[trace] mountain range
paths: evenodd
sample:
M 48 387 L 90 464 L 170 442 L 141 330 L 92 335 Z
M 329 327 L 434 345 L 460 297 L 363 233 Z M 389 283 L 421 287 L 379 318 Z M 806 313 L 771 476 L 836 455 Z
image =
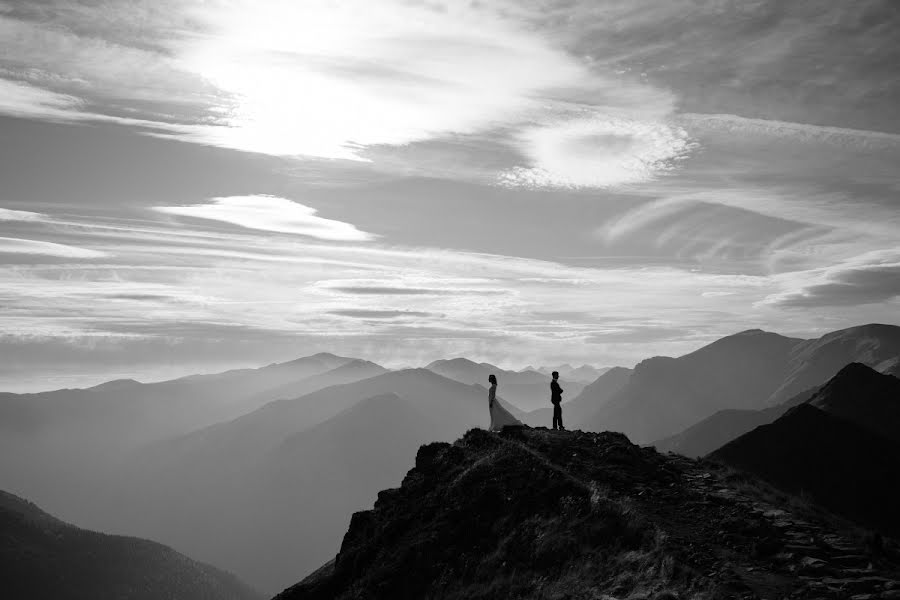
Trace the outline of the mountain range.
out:
M 424 368 L 389 371 L 374 363 L 325 353 L 285 363 L 152 384 L 121 380 L 86 390 L 63 390 L 30 395 L 0 394 L 0 477 L 9 490 L 40 503 L 69 521 L 91 529 L 157 539 L 193 557 L 233 572 L 261 590 L 273 592 L 286 587 L 336 553 L 350 513 L 370 507 L 379 490 L 400 482 L 420 444 L 457 439 L 469 429 L 487 426 L 487 374 L 498 375 L 500 402 L 530 426 L 549 426 L 548 376 L 535 370 L 509 371 L 463 359 L 437 361 Z M 620 431 L 636 442 L 703 456 L 808 400 L 847 363 L 857 361 L 890 373 L 898 367 L 900 327 L 868 324 L 807 341 L 755 330 L 727 336 L 683 357 L 651 357 L 631 369 L 612 367 L 580 390 L 578 383 L 564 379 L 563 419 L 569 429 Z M 867 414 L 872 426 L 888 420 L 873 404 L 854 417 L 858 426 Z M 829 415 L 846 421 L 847 415 L 833 408 Z M 530 401 L 520 390 L 535 390 Z
M 33 394 L 0 393 L 0 474 L 7 488 L 37 501 L 63 518 L 93 527 L 103 527 L 105 521 L 90 518 L 95 502 L 92 489 L 107 477 L 109 470 L 126 454 L 144 445 L 184 434 L 243 415 L 287 394 L 304 394 L 334 385 L 371 377 L 384 372 L 384 368 L 369 362 L 322 353 L 309 357 L 256 369 L 240 369 L 217 374 L 191 376 L 164 382 L 144 384 L 131 380 L 120 380 L 85 389 L 56 391 Z
M 654 357 L 636 364 L 627 383 L 587 416 L 581 411 L 572 415 L 567 426 L 590 431 L 619 430 L 638 443 L 653 443 L 665 440 L 665 449 L 676 449 L 668 439 L 722 411 L 731 411 L 726 415 L 719 415 L 707 429 L 727 432 L 735 420 L 759 425 L 760 415 L 743 412 L 775 408 L 826 382 L 848 363 L 859 362 L 880 370 L 895 369 L 900 351 L 900 326 L 872 324 L 832 332 L 814 340 L 804 340 L 756 330 L 750 330 L 720 339 L 694 352 L 677 358 Z M 774 420 L 780 413 L 776 409 L 769 413 Z M 734 430 L 742 432 L 744 425 L 734 424 Z M 563 415 L 566 420 L 568 404 L 563 404 Z
M 825 398 L 859 396 L 867 402 L 851 403 L 844 402 L 832 411 L 836 416 L 847 417 L 889 438 L 896 435 L 889 424 L 898 422 L 895 411 L 900 410 L 896 402 L 900 394 L 892 383 L 897 378 L 878 372 L 859 363 L 851 363 L 854 368 L 846 373 L 842 370 L 826 385 L 815 386 L 778 405 L 758 410 L 726 410 L 720 411 L 675 435 L 653 443 L 660 451 L 671 451 L 694 457 L 707 455 L 732 440 L 762 425 L 772 423 L 791 408 L 809 401 L 819 408 L 827 406 Z M 886 369 L 891 373 L 892 360 L 873 360 L 878 369 Z M 862 410 L 862 414 L 853 414 L 853 410 Z
M 190 559 L 161 544 L 131 537 L 107 535 L 78 528 L 62 521 L 43 511 L 34 504 L 7 492 L 0 491 L 0 562 L 3 571 L 2 590 L 5 598 L 73 600 L 157 600 L 164 598 L 183 600 L 260 600 L 264 597 L 230 574 Z
M 519 409 L 529 411 L 548 406 L 550 397 L 549 384 L 551 380 L 550 374 L 532 370 L 512 371 L 501 369 L 488 363 L 476 363 L 464 358 L 440 360 L 428 364 L 426 368 L 445 377 L 464 383 L 488 386 L 488 376 L 492 374 L 497 376 L 500 394 Z M 585 387 L 583 383 L 576 381 L 566 381 L 567 394 L 574 398 Z
M 591 383 L 612 367 L 596 367 L 592 365 L 584 364 L 578 367 L 565 363 L 554 366 L 526 367 L 521 371 L 536 371 L 548 377 L 555 371 L 559 373 L 562 379 L 581 383 Z
M 297 572 L 314 567 L 335 550 L 348 515 L 369 505 L 379 489 L 397 482 L 409 467 L 417 447 L 433 440 L 452 440 L 469 429 L 487 426 L 487 392 L 482 386 L 462 384 L 423 368 L 384 373 L 355 383 L 333 386 L 298 398 L 275 401 L 244 416 L 173 439 L 146 446 L 124 457 L 110 477 L 105 500 L 95 505 L 107 527 L 140 535 L 153 534 L 195 557 L 231 569 L 262 589 L 277 589 L 293 581 Z

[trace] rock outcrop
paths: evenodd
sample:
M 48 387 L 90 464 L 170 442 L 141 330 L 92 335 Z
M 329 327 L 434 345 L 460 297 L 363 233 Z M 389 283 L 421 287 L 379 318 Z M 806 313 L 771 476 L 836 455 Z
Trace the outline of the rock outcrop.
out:
M 806 508 L 758 481 L 717 465 L 637 447 L 619 433 L 558 432 L 524 428 L 508 428 L 498 435 L 475 429 L 453 444 L 437 443 L 423 446 L 400 488 L 381 491 L 373 510 L 355 513 L 335 559 L 276 598 L 280 600 L 414 598 L 563 598 L 578 599 L 671 598 L 849 598 L 862 593 L 867 598 L 890 598 L 900 592 L 900 577 L 891 541 L 867 548 L 852 529 L 819 511 Z

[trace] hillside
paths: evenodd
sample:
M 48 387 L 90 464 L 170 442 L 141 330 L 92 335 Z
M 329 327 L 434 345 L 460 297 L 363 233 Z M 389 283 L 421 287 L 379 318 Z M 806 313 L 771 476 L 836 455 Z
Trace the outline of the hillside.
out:
M 759 482 L 738 477 L 713 465 L 658 453 L 633 445 L 622 434 L 570 432 L 508 428 L 498 435 L 475 429 L 453 444 L 435 443 L 421 447 L 400 488 L 381 491 L 373 509 L 354 514 L 336 558 L 278 596 L 278 600 L 425 598 L 441 599 L 536 598 L 602 599 L 643 598 L 846 598 L 856 593 L 893 594 L 900 582 L 896 558 L 870 555 L 861 543 L 819 512 L 792 510 L 788 501 Z
M 42 511 L 36 505 L 0 490 L 0 563 L 3 567 L 2 586 L 4 597 L 37 600 L 158 600 L 164 598 L 183 600 L 256 600 L 263 597 L 231 575 L 192 560 L 161 544 L 136 538 L 107 535 L 74 527 Z
M 732 441 L 710 455 L 714 459 L 755 474 L 786 490 L 804 494 L 816 502 L 850 519 L 894 536 L 900 536 L 900 521 L 895 494 L 890 491 L 895 486 L 900 467 L 900 445 L 807 403 L 796 407 L 771 424 L 762 426 Z

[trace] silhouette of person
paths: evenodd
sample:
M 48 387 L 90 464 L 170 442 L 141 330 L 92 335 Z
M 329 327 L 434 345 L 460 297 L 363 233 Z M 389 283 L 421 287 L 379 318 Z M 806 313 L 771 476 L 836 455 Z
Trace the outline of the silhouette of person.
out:
M 489 404 L 490 420 L 489 431 L 500 431 L 504 426 L 511 425 L 521 425 L 522 423 L 500 404 L 496 397 L 497 379 L 494 374 L 490 374 L 488 379 L 491 384 L 488 395 Z
M 551 402 L 553 405 L 552 429 L 557 430 L 564 430 L 562 419 L 562 415 L 561 406 L 563 390 L 558 382 L 559 373 L 555 370 L 552 374 L 552 380 L 550 384 L 551 394 Z

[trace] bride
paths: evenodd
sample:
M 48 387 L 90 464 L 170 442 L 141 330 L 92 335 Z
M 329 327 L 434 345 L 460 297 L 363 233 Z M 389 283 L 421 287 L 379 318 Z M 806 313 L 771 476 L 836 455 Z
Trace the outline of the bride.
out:
M 489 379 L 490 385 L 488 397 L 489 402 L 490 422 L 489 431 L 500 431 L 504 426 L 511 425 L 522 425 L 522 423 L 500 404 L 496 397 L 497 379 L 494 374 L 490 374 Z

